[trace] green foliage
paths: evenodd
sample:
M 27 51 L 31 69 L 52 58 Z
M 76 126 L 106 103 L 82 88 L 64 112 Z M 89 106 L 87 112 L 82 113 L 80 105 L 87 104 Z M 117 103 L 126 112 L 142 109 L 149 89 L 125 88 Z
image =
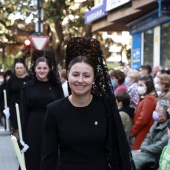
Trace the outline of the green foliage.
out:
M 59 1 L 55 0 L 53 1 L 46 1 L 48 2 L 44 3 L 43 7 L 45 16 L 45 19 L 52 23 L 52 22 L 61 21 L 63 20 L 63 11 L 64 9 L 67 10 L 67 6 L 68 7 L 65 2 L 66 1 Z
M 56 56 L 56 61 L 61 64 L 64 62 L 65 52 L 65 46 L 68 40 L 73 36 L 92 36 L 91 29 L 91 25 L 84 25 L 84 13 L 89 10 L 94 6 L 94 0 L 88 0 L 79 4 L 74 2 L 74 0 L 47 0 L 43 1 L 42 8 L 44 12 L 43 26 L 44 28 L 43 35 L 47 35 L 51 37 L 46 47 L 49 50 L 53 50 Z M 5 47 L 5 58 L 4 63 L 6 68 L 10 68 L 13 62 L 14 58 L 18 57 L 22 57 L 23 53 L 23 43 L 25 39 L 29 38 L 29 36 L 35 33 L 35 23 L 38 19 L 37 13 L 35 9 L 30 9 L 31 0 L 14 0 L 16 1 L 8 0 L 0 0 L 0 41 Z M 96 33 L 96 38 L 98 38 L 102 45 L 103 51 L 105 51 L 105 42 L 102 38 L 100 33 Z M 108 50 L 106 50 L 106 55 L 109 56 Z M 30 23 L 26 22 L 30 18 Z

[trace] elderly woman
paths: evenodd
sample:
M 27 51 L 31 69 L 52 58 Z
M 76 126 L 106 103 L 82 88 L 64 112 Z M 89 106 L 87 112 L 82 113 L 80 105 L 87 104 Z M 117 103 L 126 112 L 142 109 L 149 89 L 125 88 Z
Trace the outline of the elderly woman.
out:
M 158 77 L 157 82 L 161 90 L 161 94 L 159 95 L 158 100 L 169 100 L 170 102 L 170 75 L 166 73 L 165 73 L 158 75 Z
M 154 124 L 151 126 L 150 130 L 145 139 L 142 143 L 138 151 L 132 151 L 132 153 L 136 167 L 137 170 L 146 169 L 148 168 L 144 167 L 146 168 L 142 167 L 147 163 L 150 162 L 154 162 L 156 167 L 157 160 L 161 154 L 162 151 L 165 146 L 167 145 L 168 141 L 167 127 L 168 123 L 168 114 L 167 116 L 168 102 L 165 100 L 160 100 L 157 104 L 157 105 L 153 113 Z
M 125 75 L 124 72 L 123 72 L 119 70 L 112 70 L 110 73 L 111 80 L 112 82 L 112 86 L 113 84 L 115 91 L 114 89 L 114 93 L 115 95 L 120 92 L 127 92 L 127 88 L 125 84 L 124 83 L 125 79 Z
M 129 85 L 128 89 L 128 93 L 130 97 L 130 107 L 133 107 L 135 110 L 137 106 L 140 99 L 140 96 L 138 92 L 138 80 L 140 79 L 140 75 L 139 71 L 135 70 L 130 70 L 127 75 L 127 79 L 125 80 L 128 80 L 128 87 Z

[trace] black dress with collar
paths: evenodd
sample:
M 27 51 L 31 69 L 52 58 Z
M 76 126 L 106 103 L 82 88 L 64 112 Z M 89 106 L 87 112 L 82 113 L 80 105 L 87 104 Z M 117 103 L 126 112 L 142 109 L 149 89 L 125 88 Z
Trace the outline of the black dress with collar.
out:
M 107 127 L 107 119 L 105 107 L 99 98 L 94 97 L 89 105 L 85 107 L 76 107 L 72 105 L 67 97 L 52 103 L 53 104 L 48 105 L 45 121 L 44 148 L 43 156 L 42 159 L 41 170 L 48 170 L 46 169 L 55 170 L 57 166 L 59 168 L 56 170 L 109 170 L 106 153 Z M 60 159 L 58 162 L 58 149 L 60 152 Z

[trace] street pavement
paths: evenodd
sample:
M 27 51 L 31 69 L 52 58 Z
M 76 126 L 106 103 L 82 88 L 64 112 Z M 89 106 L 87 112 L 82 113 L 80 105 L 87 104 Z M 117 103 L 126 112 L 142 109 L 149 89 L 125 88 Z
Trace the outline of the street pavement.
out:
M 10 132 L 9 131 L 5 131 L 4 127 L 0 125 L 0 170 L 18 170 L 18 162 L 13 146 L 10 135 Z

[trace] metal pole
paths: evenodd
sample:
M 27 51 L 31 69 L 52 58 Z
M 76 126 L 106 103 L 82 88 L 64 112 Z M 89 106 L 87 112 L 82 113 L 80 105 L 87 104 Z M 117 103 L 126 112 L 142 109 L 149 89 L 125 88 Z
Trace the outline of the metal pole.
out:
M 37 6 L 38 12 L 38 35 L 41 35 L 41 0 L 38 0 Z
M 162 4 L 161 0 L 158 0 L 158 17 L 161 17 L 162 13 Z

